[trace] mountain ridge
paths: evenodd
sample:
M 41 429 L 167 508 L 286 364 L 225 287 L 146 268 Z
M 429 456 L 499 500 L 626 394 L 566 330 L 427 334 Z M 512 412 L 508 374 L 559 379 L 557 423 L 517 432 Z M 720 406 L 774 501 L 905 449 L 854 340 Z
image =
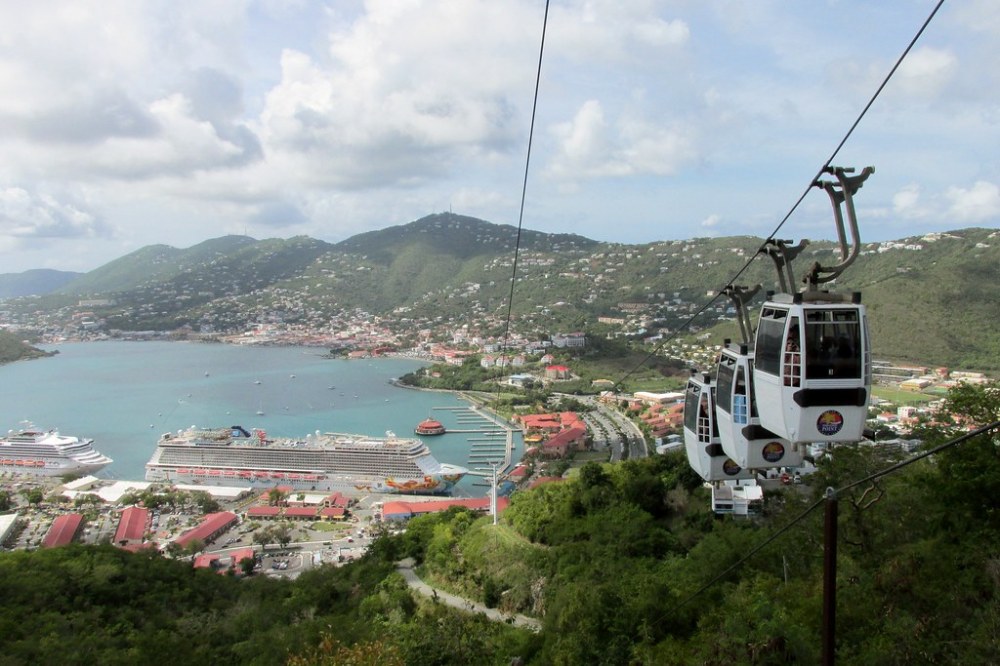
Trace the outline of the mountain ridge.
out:
M 348 312 L 365 312 L 384 320 L 427 327 L 434 324 L 469 325 L 484 335 L 496 335 L 506 316 L 518 229 L 452 213 L 439 213 L 408 223 L 362 234 L 334 244 L 306 237 L 258 240 L 243 236 L 222 236 L 182 250 L 163 245 L 147 246 L 85 274 L 49 297 L 6 302 L 20 309 L 66 307 L 68 297 L 110 298 L 115 304 L 99 312 L 110 328 L 167 330 L 182 326 L 238 331 L 257 321 L 271 320 L 320 328 Z M 629 321 L 633 336 L 656 330 L 677 330 L 749 261 L 742 283 L 761 283 L 763 292 L 776 286 L 773 265 L 764 259 L 750 262 L 763 240 L 748 236 L 663 241 L 634 245 L 598 242 L 580 236 L 521 230 L 512 318 L 516 329 L 529 336 L 598 326 L 598 318 Z M 929 363 L 997 369 L 1000 364 L 1000 334 L 994 330 L 991 313 L 1000 312 L 1000 299 L 990 287 L 1000 278 L 1000 231 L 972 228 L 863 245 L 855 262 L 831 288 L 861 290 L 870 311 L 875 353 Z M 798 276 L 814 260 L 826 265 L 837 263 L 837 246 L 828 240 L 812 242 L 794 265 Z M 690 324 L 708 329 L 727 314 L 728 302 L 716 301 Z

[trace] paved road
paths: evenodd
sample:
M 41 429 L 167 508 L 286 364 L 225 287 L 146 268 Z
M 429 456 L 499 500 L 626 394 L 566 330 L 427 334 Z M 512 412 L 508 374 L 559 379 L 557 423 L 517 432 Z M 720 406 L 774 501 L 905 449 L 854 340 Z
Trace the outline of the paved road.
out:
M 432 597 L 445 604 L 469 612 L 482 613 L 492 620 L 502 622 L 510 621 L 516 626 L 529 629 L 538 632 L 541 628 L 541 622 L 536 619 L 521 615 L 509 615 L 495 609 L 489 608 L 477 602 L 459 597 L 439 589 L 433 588 L 419 578 L 413 570 L 413 560 L 409 558 L 397 563 L 397 570 L 404 578 L 409 586 L 424 596 Z

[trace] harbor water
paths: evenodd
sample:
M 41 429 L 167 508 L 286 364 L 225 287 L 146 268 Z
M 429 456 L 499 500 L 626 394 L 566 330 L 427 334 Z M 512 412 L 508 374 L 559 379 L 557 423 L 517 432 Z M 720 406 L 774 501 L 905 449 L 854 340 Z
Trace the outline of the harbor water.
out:
M 216 427 L 240 426 L 262 428 L 274 437 L 301 437 L 316 430 L 384 436 L 387 431 L 410 437 L 416 424 L 430 416 L 452 429 L 467 428 L 468 403 L 451 393 L 410 390 L 392 385 L 391 380 L 425 365 L 419 361 L 394 358 L 354 360 L 324 358 L 322 348 L 264 347 L 178 342 L 108 342 L 60 344 L 56 356 L 0 366 L 0 428 L 15 429 L 27 421 L 42 429 L 58 428 L 62 433 L 95 439 L 95 448 L 115 460 L 97 476 L 141 481 L 160 434 L 193 426 Z M 456 433 L 424 439 L 438 460 L 468 467 L 470 451 L 469 435 Z M 486 492 L 470 474 L 459 484 L 457 495 L 481 496 Z

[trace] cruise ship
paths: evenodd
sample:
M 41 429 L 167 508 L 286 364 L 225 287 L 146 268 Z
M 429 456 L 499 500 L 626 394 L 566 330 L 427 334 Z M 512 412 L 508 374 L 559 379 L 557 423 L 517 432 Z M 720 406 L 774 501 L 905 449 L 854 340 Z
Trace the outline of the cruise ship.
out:
M 96 451 L 93 446 L 93 440 L 59 434 L 57 430 L 42 430 L 28 424 L 20 430 L 10 430 L 5 437 L 0 438 L 0 471 L 30 474 L 42 476 L 59 476 L 73 474 L 85 475 L 94 473 L 111 463 L 112 459 Z
M 269 437 L 265 431 L 236 425 L 228 428 L 204 429 L 194 427 L 162 435 L 146 468 L 146 480 L 156 482 L 265 487 L 284 486 L 300 490 L 340 491 L 346 493 L 374 492 L 378 493 L 447 494 L 469 470 L 437 461 L 424 443 L 412 438 L 400 438 L 389 432 L 382 438 L 339 433 L 313 433 L 301 439 Z

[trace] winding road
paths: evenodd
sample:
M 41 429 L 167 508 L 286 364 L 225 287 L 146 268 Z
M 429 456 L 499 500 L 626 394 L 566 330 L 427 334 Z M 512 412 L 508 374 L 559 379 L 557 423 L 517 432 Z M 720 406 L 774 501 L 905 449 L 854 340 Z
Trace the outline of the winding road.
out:
M 442 603 L 467 612 L 484 614 L 493 621 L 508 623 L 537 632 L 542 628 L 539 620 L 522 615 L 514 615 L 506 614 L 496 609 L 486 607 L 478 602 L 460 597 L 430 586 L 417 576 L 413 569 L 414 561 L 410 558 L 397 563 L 397 570 L 404 578 L 410 588 L 427 597 L 431 597 Z

